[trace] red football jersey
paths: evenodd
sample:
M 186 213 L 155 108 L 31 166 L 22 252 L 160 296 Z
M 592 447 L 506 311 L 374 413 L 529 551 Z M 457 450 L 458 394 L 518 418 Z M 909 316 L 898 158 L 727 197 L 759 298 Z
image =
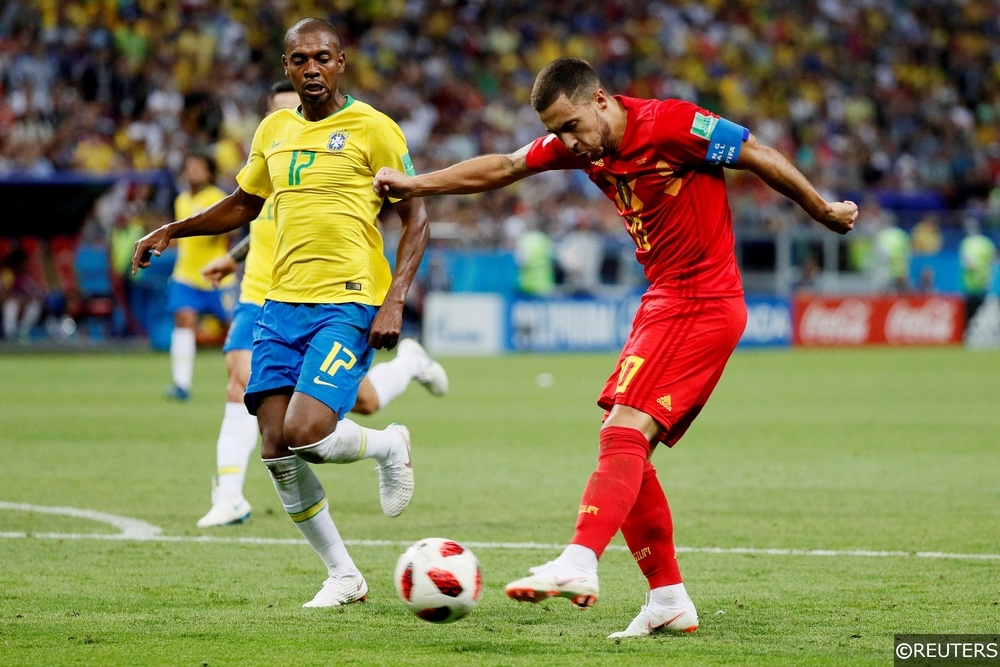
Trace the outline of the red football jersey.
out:
M 687 101 L 644 99 L 614 96 L 626 109 L 627 123 L 619 150 L 590 163 L 569 151 L 553 134 L 537 138 L 531 145 L 527 157 L 527 167 L 532 170 L 583 169 L 594 183 L 615 203 L 629 233 L 637 245 L 636 256 L 651 284 L 649 291 L 669 296 L 696 297 L 738 296 L 744 294 L 735 255 L 731 213 L 728 202 L 723 168 L 706 161 L 710 143 L 710 128 L 715 126 L 718 116 Z

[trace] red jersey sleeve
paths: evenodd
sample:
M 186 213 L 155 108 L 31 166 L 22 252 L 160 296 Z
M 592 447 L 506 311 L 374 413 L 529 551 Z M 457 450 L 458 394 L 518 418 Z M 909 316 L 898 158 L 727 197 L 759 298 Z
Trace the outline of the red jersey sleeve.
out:
M 736 161 L 742 144 L 749 136 L 748 130 L 690 102 L 672 99 L 663 101 L 657 110 L 656 135 L 652 138 L 663 151 L 681 164 L 699 166 L 707 163 L 711 165 L 731 165 Z
M 530 145 L 526 158 L 527 168 L 534 171 L 576 169 L 584 168 L 588 163 L 574 154 L 553 134 L 548 134 L 533 141 Z

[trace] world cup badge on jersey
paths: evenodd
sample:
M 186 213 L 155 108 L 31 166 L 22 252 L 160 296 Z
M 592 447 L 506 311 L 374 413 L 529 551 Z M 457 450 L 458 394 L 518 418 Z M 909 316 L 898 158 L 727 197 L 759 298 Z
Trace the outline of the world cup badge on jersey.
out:
M 348 134 L 342 131 L 338 131 L 330 135 L 328 143 L 328 149 L 332 152 L 338 152 L 342 150 L 346 144 Z

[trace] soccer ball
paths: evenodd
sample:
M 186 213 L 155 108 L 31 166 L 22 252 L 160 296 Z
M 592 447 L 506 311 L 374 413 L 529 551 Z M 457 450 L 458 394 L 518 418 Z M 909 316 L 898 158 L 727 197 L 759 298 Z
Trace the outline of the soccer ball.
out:
M 435 623 L 450 623 L 465 617 L 476 607 L 482 592 L 482 578 L 478 560 L 470 550 L 453 540 L 442 538 L 425 538 L 413 544 L 400 556 L 395 569 L 395 582 L 397 591 L 406 606 L 421 619 Z

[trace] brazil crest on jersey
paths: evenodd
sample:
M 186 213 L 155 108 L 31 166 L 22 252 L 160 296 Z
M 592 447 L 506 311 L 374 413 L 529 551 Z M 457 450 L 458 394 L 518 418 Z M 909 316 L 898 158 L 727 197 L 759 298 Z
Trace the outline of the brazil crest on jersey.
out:
M 380 306 L 392 279 L 376 220 L 383 201 L 371 188 L 375 173 L 383 166 L 414 174 L 402 131 L 395 122 L 371 106 L 347 96 L 345 106 L 321 121 L 307 121 L 298 110 L 283 109 L 266 116 L 256 131 L 247 163 L 236 178 L 241 188 L 247 192 L 265 198 L 273 195 L 276 233 L 273 279 L 266 299 L 292 303 L 357 303 Z

